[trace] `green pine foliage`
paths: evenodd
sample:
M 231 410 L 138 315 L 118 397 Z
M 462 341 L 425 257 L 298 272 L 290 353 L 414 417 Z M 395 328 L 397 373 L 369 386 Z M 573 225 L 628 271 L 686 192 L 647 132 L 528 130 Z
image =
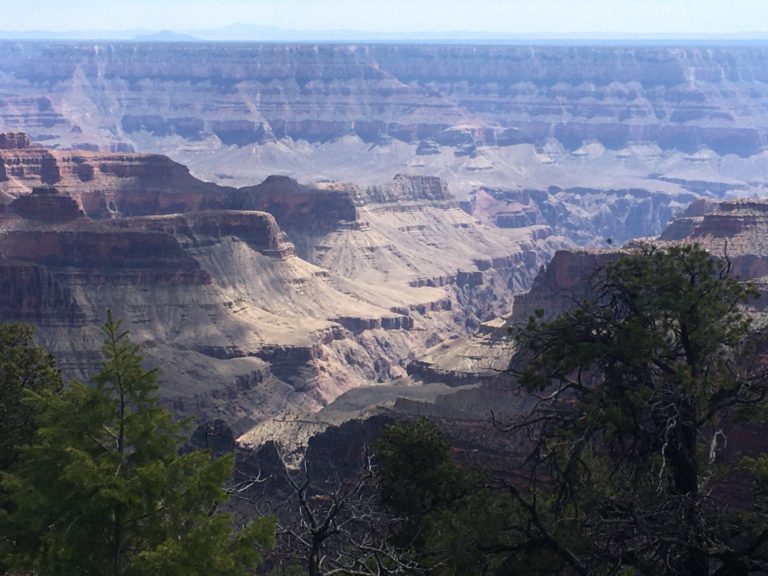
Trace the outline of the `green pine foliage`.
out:
M 234 532 L 231 515 L 217 511 L 227 496 L 223 486 L 232 474 L 233 458 L 212 459 L 206 452 L 179 454 L 178 447 L 183 439 L 180 426 L 160 404 L 157 394 L 157 372 L 144 370 L 139 350 L 110 314 L 104 329 L 104 363 L 92 386 L 74 383 L 63 393 L 45 390 L 30 396 L 29 404 L 40 417 L 37 439 L 22 450 L 20 460 L 1 480 L 15 505 L 0 521 L 5 527 L 2 553 L 17 570 L 31 570 L 40 576 L 91 575 L 141 575 L 230 576 L 249 574 L 260 561 L 257 546 L 268 546 L 275 530 L 270 519 L 261 519 Z
M 748 574 L 764 571 L 768 526 L 761 506 L 743 509 L 738 503 L 759 496 L 759 490 L 744 493 L 748 468 L 744 468 L 736 488 L 730 488 L 724 470 L 725 449 L 748 417 L 765 412 L 768 396 L 768 374 L 758 357 L 765 340 L 741 309 L 756 293 L 752 287 L 732 277 L 728 261 L 715 258 L 696 245 L 661 247 L 646 245 L 624 254 L 594 274 L 591 297 L 555 319 L 533 318 L 516 334 L 524 359 L 519 381 L 537 403 L 533 410 L 512 424 L 532 445 L 528 462 L 535 462 L 530 484 L 513 491 L 517 500 L 528 512 L 530 527 L 523 532 L 527 541 L 559 556 L 564 574 Z
M 38 425 L 37 414 L 33 406 L 24 401 L 28 393 L 59 393 L 63 384 L 60 373 L 52 356 L 34 344 L 32 327 L 16 324 L 2 324 L 0 328 L 0 473 L 6 471 L 18 460 L 20 452 L 19 447 L 35 436 Z M 13 504 L 4 488 L 0 484 L 0 518 L 13 509 Z M 0 574 L 5 573 L 7 567 L 4 558 L 0 555 Z M 2 524 L 0 524 L 0 540 L 2 540 Z
M 456 500 L 462 495 L 466 481 L 461 472 L 451 460 L 448 443 L 434 424 L 424 418 L 411 423 L 396 424 L 386 428 L 376 446 L 375 453 L 379 461 L 378 476 L 382 502 L 398 514 L 415 518 L 423 516 Z
M 58 392 L 62 387 L 62 379 L 53 357 L 33 343 L 33 328 L 18 324 L 2 324 L 0 328 L 0 471 L 7 470 L 18 458 L 18 447 L 34 436 L 37 426 L 34 407 L 24 402 L 25 395 L 30 392 L 44 393 L 45 391 Z
M 525 398 L 526 409 L 515 418 L 495 426 L 505 429 L 517 454 L 510 454 L 507 480 L 461 473 L 451 461 L 448 445 L 434 426 L 424 421 L 388 429 L 378 447 L 381 499 L 401 517 L 412 556 L 437 576 L 509 575 L 742 576 L 768 573 L 768 455 L 753 443 L 738 444 L 741 436 L 754 439 L 768 422 L 768 370 L 765 364 L 768 329 L 756 329 L 743 309 L 757 291 L 732 276 L 729 261 L 715 258 L 696 245 L 664 247 L 645 245 L 620 254 L 593 275 L 589 296 L 561 315 L 550 319 L 540 312 L 514 333 L 519 347 L 512 374 Z

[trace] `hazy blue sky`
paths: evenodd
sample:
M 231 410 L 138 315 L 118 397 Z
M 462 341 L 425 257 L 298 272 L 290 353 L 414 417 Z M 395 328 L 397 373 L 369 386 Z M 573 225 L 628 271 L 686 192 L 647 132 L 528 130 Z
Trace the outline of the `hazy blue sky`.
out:
M 637 33 L 734 33 L 746 31 L 768 31 L 768 0 L 0 0 L 0 30 L 110 30 L 134 28 L 185 30 L 214 28 L 236 23 L 245 23 L 282 28 L 316 30 L 345 29 L 385 32 L 448 31 L 458 30 L 509 33 L 599 33 L 614 32 Z

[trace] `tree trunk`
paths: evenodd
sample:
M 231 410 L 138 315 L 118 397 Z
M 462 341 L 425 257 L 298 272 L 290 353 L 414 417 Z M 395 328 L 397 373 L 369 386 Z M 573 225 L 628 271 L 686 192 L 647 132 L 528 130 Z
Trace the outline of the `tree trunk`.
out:
M 695 407 L 691 398 L 679 407 L 678 422 L 674 429 L 667 454 L 667 461 L 672 471 L 673 493 L 683 499 L 683 509 L 686 533 L 679 535 L 687 541 L 688 545 L 681 557 L 681 565 L 677 573 L 687 576 L 707 576 L 709 572 L 709 560 L 701 528 L 698 511 L 699 503 L 699 470 L 697 454 L 697 435 Z
M 320 541 L 313 537 L 308 561 L 308 576 L 320 576 L 321 572 L 320 571 L 319 565 L 321 558 L 321 541 Z

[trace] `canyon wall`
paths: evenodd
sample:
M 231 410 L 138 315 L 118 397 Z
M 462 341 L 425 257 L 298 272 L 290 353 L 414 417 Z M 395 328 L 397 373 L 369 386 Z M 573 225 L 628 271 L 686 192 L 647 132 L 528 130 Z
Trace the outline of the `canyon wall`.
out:
M 348 184 L 305 186 L 287 177 L 269 177 L 261 185 L 237 189 L 199 181 L 182 166 L 160 155 L 56 150 L 33 144 L 17 132 L 0 151 L 5 176 L 0 180 L 0 263 L 3 292 L 0 302 L 0 320 L 33 322 L 40 342 L 54 353 L 67 376 L 86 379 L 96 371 L 101 360 L 99 327 L 109 309 L 124 322 L 152 366 L 161 367 L 161 396 L 177 412 L 204 420 L 223 417 L 240 433 L 268 418 L 288 412 L 318 409 L 351 388 L 389 381 L 405 376 L 408 361 L 416 351 L 444 339 L 471 333 L 479 323 L 511 307 L 513 296 L 528 286 L 537 267 L 568 242 L 540 224 L 507 231 L 483 225 L 464 212 L 441 179 L 401 175 L 379 188 Z
M 474 217 L 502 228 L 543 224 L 581 244 L 599 246 L 607 239 L 620 243 L 638 235 L 659 235 L 670 217 L 702 193 L 716 198 L 765 194 L 768 175 L 764 146 L 768 132 L 768 113 L 762 104 L 768 95 L 768 48 L 757 46 L 706 47 L 614 46 L 519 46 L 200 44 L 9 42 L 0 42 L 0 131 L 28 131 L 31 141 L 0 165 L 0 179 L 13 179 L 23 186 L 23 173 L 38 172 L 47 185 L 65 186 L 62 181 L 72 176 L 80 189 L 94 188 L 110 168 L 99 161 L 98 153 L 117 152 L 124 156 L 114 177 L 142 179 L 130 161 L 132 150 L 164 154 L 188 167 L 195 176 L 230 187 L 255 186 L 274 173 L 312 184 L 354 182 L 364 188 L 388 182 L 394 174 L 440 177 Z M 68 157 L 29 165 L 22 150 L 36 143 L 70 151 Z M 201 190 L 180 167 L 173 177 L 193 196 Z M 88 212 L 112 210 L 111 199 L 93 197 Z M 192 200 L 177 196 L 156 209 L 171 212 Z
M 744 160 L 761 153 L 768 125 L 763 105 L 768 75 L 765 47 L 527 47 L 515 46 L 199 44 L 8 42 L 0 42 L 0 129 L 29 132 L 34 140 L 56 146 L 119 151 L 139 150 L 164 152 L 212 178 L 258 181 L 282 167 L 303 180 L 325 177 L 358 181 L 361 164 L 377 172 L 373 159 L 391 175 L 398 166 L 433 174 L 452 166 L 454 182 L 469 186 L 474 175 L 500 184 L 505 179 L 486 177 L 516 175 L 515 182 L 542 183 L 536 173 L 559 175 L 548 163 L 605 164 L 634 178 L 654 175 L 680 178 L 689 162 L 718 167 L 702 150 L 718 158 L 730 154 Z M 523 175 L 505 165 L 511 160 L 521 161 L 520 149 L 533 170 Z M 585 145 L 592 143 L 602 146 L 599 161 Z M 657 160 L 659 156 L 675 161 L 674 171 Z M 344 149 L 347 158 L 331 157 Z M 732 165 L 724 171 L 735 178 Z
M 91 128 L 63 105 L 79 98 L 101 113 L 91 121 L 117 138 L 142 131 L 161 137 L 173 134 L 192 141 L 214 136 L 223 144 L 241 146 L 285 137 L 317 143 L 353 134 L 373 144 L 388 136 L 408 142 L 431 140 L 449 146 L 540 144 L 553 137 L 570 150 L 592 139 L 615 151 L 637 141 L 656 142 L 660 148 L 694 152 L 703 146 L 721 154 L 751 155 L 761 150 L 768 128 L 763 103 L 768 88 L 768 49 L 761 47 L 523 47 L 519 46 L 196 44 L 5 42 L 0 43 L 0 68 L 4 85 L 20 88 L 16 95 L 2 98 L 2 122 L 30 130 L 34 138 L 64 127 L 76 131 Z
M 493 409 L 494 395 L 503 394 L 496 387 L 505 388 L 504 380 L 510 376 L 509 369 L 516 350 L 512 334 L 515 327 L 524 326 L 529 317 L 540 311 L 549 319 L 591 297 L 591 287 L 595 274 L 625 249 L 630 249 L 638 242 L 631 242 L 623 248 L 585 249 L 567 249 L 557 251 L 550 262 L 539 270 L 528 292 L 515 297 L 512 312 L 494 321 L 485 324 L 471 337 L 444 342 L 424 352 L 408 366 L 409 374 L 424 382 L 441 382 L 456 386 L 484 381 L 485 393 L 469 394 L 487 410 Z M 754 326 L 763 329 L 768 323 L 768 200 L 741 200 L 713 202 L 703 200 L 694 203 L 683 213 L 671 222 L 663 234 L 656 238 L 641 240 L 663 246 L 685 243 L 698 245 L 714 256 L 727 261 L 729 274 L 742 280 L 749 281 L 758 289 L 759 297 L 747 301 L 743 307 L 755 322 Z M 460 394 L 445 401 L 454 408 L 470 402 Z

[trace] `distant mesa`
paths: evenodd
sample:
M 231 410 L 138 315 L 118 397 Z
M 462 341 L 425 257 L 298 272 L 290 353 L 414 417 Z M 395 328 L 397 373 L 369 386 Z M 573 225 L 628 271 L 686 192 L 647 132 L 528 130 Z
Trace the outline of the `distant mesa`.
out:
M 14 200 L 10 205 L 12 210 L 24 218 L 28 219 L 54 223 L 65 223 L 84 216 L 84 212 L 80 208 L 76 200 L 71 197 L 62 194 L 54 187 L 35 187 L 31 194 L 22 196 Z
M 6 133 L 0 133 L 0 150 L 12 150 L 29 148 L 31 144 L 29 137 L 25 132 L 8 132 Z

